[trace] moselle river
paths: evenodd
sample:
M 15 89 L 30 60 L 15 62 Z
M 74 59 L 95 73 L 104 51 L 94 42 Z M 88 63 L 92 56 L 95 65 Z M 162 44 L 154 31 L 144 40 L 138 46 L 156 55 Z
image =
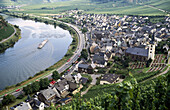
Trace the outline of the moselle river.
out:
M 54 26 L 41 23 L 30 20 L 24 20 L 20 18 L 16 18 L 4 15 L 3 15 L 8 22 L 14 25 L 18 25 L 19 26 L 21 30 L 21 34 L 22 38 L 11 48 L 8 48 L 5 52 L 0 54 L 0 90 L 4 89 L 7 86 L 13 85 L 18 83 L 29 78 L 31 76 L 33 76 L 38 72 L 47 68 L 51 66 L 61 59 L 66 53 L 72 41 L 72 38 L 70 34 L 67 30 L 63 30 L 62 28 L 58 27 L 54 28 Z M 46 44 L 42 49 L 37 49 L 38 45 L 45 39 L 49 40 Z

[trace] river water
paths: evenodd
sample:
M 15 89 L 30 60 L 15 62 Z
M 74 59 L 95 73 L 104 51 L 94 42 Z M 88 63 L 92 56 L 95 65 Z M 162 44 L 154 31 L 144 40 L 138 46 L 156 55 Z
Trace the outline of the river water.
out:
M 71 44 L 72 40 L 72 38 L 70 34 L 67 30 L 63 30 L 62 28 L 58 27 L 54 28 L 54 26 L 32 21 L 33 20 L 24 20 L 20 18 L 8 17 L 10 16 L 3 15 L 8 22 L 14 25 L 18 25 L 19 26 L 21 30 L 21 34 L 22 38 L 11 48 L 8 48 L 5 52 L 0 54 L 0 90 L 4 89 L 7 86 L 13 85 L 18 83 L 29 78 L 31 76 L 33 76 L 38 72 L 47 68 L 51 66 L 61 59 L 66 53 L 70 44 Z M 41 49 L 37 49 L 38 45 L 45 39 L 49 40 L 45 46 Z

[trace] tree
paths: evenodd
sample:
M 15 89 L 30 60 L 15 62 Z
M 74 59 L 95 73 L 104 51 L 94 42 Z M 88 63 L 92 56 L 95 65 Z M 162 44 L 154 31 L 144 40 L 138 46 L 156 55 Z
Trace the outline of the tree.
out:
M 86 49 L 83 49 L 81 53 L 81 57 L 85 59 L 86 61 L 88 57 L 88 53 Z
M 56 29 L 57 24 L 58 23 L 54 22 L 54 28 Z
M 52 75 L 52 78 L 55 80 L 59 79 L 60 77 L 59 73 L 56 71 L 54 71 Z
M 3 97 L 2 103 L 3 105 L 7 105 L 13 102 L 15 102 L 16 98 L 12 95 L 8 94 L 8 95 Z
M 39 91 L 40 87 L 39 82 L 35 81 L 37 82 L 33 82 L 31 85 L 33 93 L 34 92 L 35 92 Z
M 44 78 L 46 79 L 41 79 L 39 83 L 40 83 L 40 89 L 46 89 L 48 87 L 49 83 L 48 78 Z
M 83 34 L 87 32 L 89 30 L 85 27 L 83 27 L 82 32 Z
M 32 86 L 31 85 L 27 85 L 27 86 L 23 88 L 23 92 L 24 91 L 26 95 L 33 93 Z
M 149 59 L 146 64 L 146 67 L 149 67 L 151 62 L 152 62 L 152 59 Z
M 1 110 L 3 106 L 1 102 L 0 103 L 0 108 Z
M 48 21 L 44 21 L 45 24 L 48 24 Z

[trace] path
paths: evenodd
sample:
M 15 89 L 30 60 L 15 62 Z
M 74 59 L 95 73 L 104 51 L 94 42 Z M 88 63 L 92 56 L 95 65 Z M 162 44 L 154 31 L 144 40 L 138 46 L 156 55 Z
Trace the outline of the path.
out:
M 87 93 L 90 88 L 95 85 L 96 85 L 97 79 L 95 79 L 101 76 L 101 74 L 96 74 L 98 75 L 92 74 L 91 76 L 93 80 L 92 81 L 90 85 L 86 90 L 81 93 L 81 97 L 82 96 Z
M 13 26 L 14 32 L 11 36 L 7 38 L 2 40 L 1 42 L 0 40 L 0 43 L 2 43 L 6 41 L 12 37 L 12 35 L 13 37 L 16 32 L 16 30 Z
M 88 90 L 94 85 L 90 85 L 85 91 L 81 92 L 81 96 L 82 96 L 88 92 Z
M 162 12 L 167 13 L 165 12 L 169 13 L 170 13 L 170 12 L 156 7 L 149 5 L 143 5 L 154 9 L 156 9 Z
M 114 63 L 107 69 L 106 74 L 107 74 L 114 65 L 116 63 Z

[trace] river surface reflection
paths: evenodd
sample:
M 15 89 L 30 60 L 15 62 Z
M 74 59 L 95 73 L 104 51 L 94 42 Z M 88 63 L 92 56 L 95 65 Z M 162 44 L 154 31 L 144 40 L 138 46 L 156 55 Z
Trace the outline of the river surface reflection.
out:
M 20 18 L 8 17 L 10 16 L 3 15 L 8 22 L 14 25 L 18 25 L 19 26 L 21 30 L 21 34 L 22 38 L 14 45 L 14 47 L 8 49 L 3 53 L 0 54 L 0 90 L 4 89 L 7 85 L 8 86 L 19 83 L 20 82 L 27 79 L 31 76 L 33 76 L 38 72 L 47 68 L 51 66 L 61 59 L 66 53 L 68 48 L 72 41 L 72 38 L 70 34 L 67 30 L 63 30 L 62 28 L 58 27 L 54 28 L 54 26 L 32 21 L 30 20 L 24 20 Z M 45 39 L 49 40 L 45 46 L 41 49 L 37 49 L 38 45 Z

